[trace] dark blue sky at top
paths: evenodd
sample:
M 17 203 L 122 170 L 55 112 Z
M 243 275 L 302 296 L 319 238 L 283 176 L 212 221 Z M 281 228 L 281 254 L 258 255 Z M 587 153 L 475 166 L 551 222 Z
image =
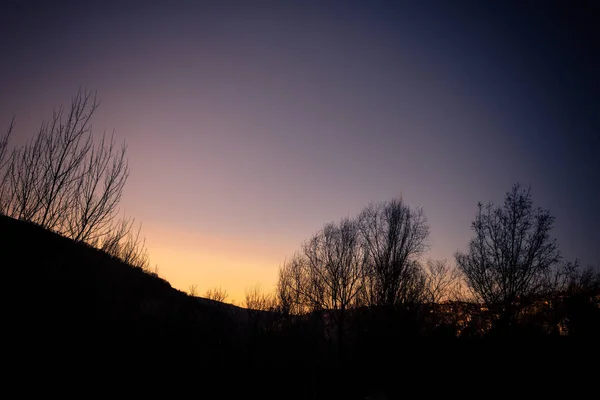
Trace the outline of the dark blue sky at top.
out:
M 555 233 L 565 257 L 596 265 L 600 263 L 600 45 L 600 3 L 528 1 L 470 2 L 295 1 L 247 2 L 52 2 L 8 1 L 0 5 L 0 122 L 6 126 L 14 114 L 18 121 L 16 142 L 26 139 L 55 106 L 67 101 L 80 85 L 96 89 L 103 102 L 95 127 L 113 129 L 128 142 L 132 173 L 124 203 L 140 220 L 167 222 L 183 229 L 198 229 L 266 241 L 280 235 L 297 244 L 328 221 L 355 214 L 368 202 L 385 200 L 401 194 L 412 205 L 423 205 L 432 227 L 432 252 L 435 257 L 451 259 L 454 251 L 465 248 L 478 201 L 499 203 L 515 181 L 531 186 L 534 203 L 550 210 L 556 217 Z

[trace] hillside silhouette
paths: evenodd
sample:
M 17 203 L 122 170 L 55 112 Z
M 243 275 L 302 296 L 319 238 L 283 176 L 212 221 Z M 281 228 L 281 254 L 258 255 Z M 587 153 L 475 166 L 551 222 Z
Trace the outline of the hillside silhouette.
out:
M 286 317 L 279 313 L 263 311 L 253 324 L 250 310 L 192 296 L 173 288 L 166 280 L 139 268 L 130 266 L 100 250 L 64 237 L 35 225 L 0 215 L 0 247 L 7 286 L 15 300 L 8 309 L 11 314 L 11 336 L 14 340 L 34 332 L 42 338 L 42 345 L 62 343 L 64 351 L 108 350 L 130 368 L 138 367 L 151 358 L 159 371 L 185 373 L 202 371 L 208 390 L 220 390 L 223 398 L 234 398 L 267 377 L 268 398 L 279 398 L 282 388 L 296 387 L 296 391 L 283 397 L 290 398 L 364 398 L 381 392 L 388 398 L 400 398 L 411 380 L 435 373 L 438 386 L 430 390 L 439 393 L 466 374 L 473 380 L 488 379 L 490 375 L 500 378 L 515 374 L 535 379 L 553 375 L 563 380 L 577 373 L 584 383 L 589 371 L 580 359 L 582 350 L 594 355 L 597 339 L 575 341 L 564 336 L 476 337 L 457 338 L 453 329 L 438 328 L 428 335 L 423 327 L 428 323 L 413 313 L 356 309 L 348 317 L 352 327 L 343 351 L 333 342 L 322 323 L 328 319 L 324 313 L 314 313 L 301 317 Z M 245 384 L 219 389 L 211 379 L 220 379 L 224 375 Z M 136 352 L 145 349 L 145 355 L 136 360 L 122 355 L 125 348 Z M 186 359 L 201 359 L 200 366 L 182 367 Z M 76 348 L 74 343 L 94 337 L 94 344 Z M 289 381 L 292 376 L 303 376 L 300 382 Z M 530 383 L 518 383 L 530 389 Z
M 11 294 L 28 293 L 11 308 L 21 330 L 44 328 L 45 334 L 61 338 L 65 335 L 74 336 L 85 327 L 92 328 L 100 336 L 125 342 L 140 342 L 146 335 L 154 344 L 170 337 L 175 337 L 207 316 L 206 310 L 219 310 L 224 315 L 242 314 L 239 307 L 206 299 L 192 297 L 174 288 L 165 280 L 150 272 L 127 264 L 103 251 L 29 223 L 0 215 L 0 230 L 2 238 L 0 242 L 0 252 L 5 270 L 5 282 L 10 282 Z

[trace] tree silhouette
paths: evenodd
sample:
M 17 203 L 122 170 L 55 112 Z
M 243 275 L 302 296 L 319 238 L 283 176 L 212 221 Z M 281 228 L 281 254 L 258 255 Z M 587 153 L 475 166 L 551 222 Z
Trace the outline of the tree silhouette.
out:
M 360 289 L 360 282 L 363 258 L 361 252 L 357 225 L 346 217 L 338 224 L 329 223 L 319 232 L 304 244 L 303 251 L 305 258 L 304 267 L 308 280 L 307 290 L 304 291 L 307 303 L 311 305 L 314 310 L 326 309 L 331 310 L 339 310 L 342 315 L 355 299 Z
M 545 292 L 550 288 L 552 271 L 561 258 L 555 239 L 549 236 L 555 218 L 546 210 L 534 208 L 529 189 L 525 190 L 517 183 L 506 195 L 503 207 L 495 207 L 490 202 L 486 207 L 479 203 L 479 211 L 472 225 L 475 236 L 470 242 L 468 251 L 464 253 L 456 252 L 456 261 L 474 295 L 489 308 L 498 312 L 500 320 L 509 324 L 513 322 L 520 308 L 527 299 Z
M 245 293 L 244 305 L 246 309 L 248 320 L 248 325 L 251 336 L 263 332 L 270 330 L 278 316 L 277 310 L 277 306 L 275 297 L 262 291 L 260 284 L 256 284 L 254 287 L 246 288 Z
M 368 305 L 391 306 L 398 304 L 408 304 L 421 302 L 424 292 L 424 276 L 421 268 L 417 262 L 418 257 L 427 250 L 426 241 L 429 235 L 429 229 L 424 212 L 420 208 L 412 209 L 399 198 L 391 201 L 367 206 L 359 216 L 358 223 L 365 249 L 366 259 L 364 274 L 363 299 Z
M 188 294 L 191 296 L 196 297 L 198 294 L 198 290 L 197 285 L 193 285 L 193 284 L 189 286 L 188 290 Z
M 126 182 L 128 174 L 128 168 L 125 159 L 126 147 L 122 146 L 119 150 L 115 150 L 115 142 L 113 136 L 107 141 L 103 135 L 98 145 L 92 148 L 83 168 L 85 172 L 78 180 L 73 192 L 72 204 L 65 216 L 65 230 L 69 236 L 76 240 L 85 241 L 91 241 L 104 236 L 112 229 L 111 223 L 115 217 L 115 211 L 121 198 L 123 188 Z
M 204 297 L 210 300 L 221 302 L 223 302 L 227 299 L 228 295 L 228 292 L 220 287 L 216 287 L 218 288 L 208 289 L 205 294 Z
M 305 278 L 303 277 L 302 264 L 304 262 L 300 253 L 296 253 L 290 260 L 286 260 L 280 268 L 278 274 L 278 279 L 276 289 L 276 296 L 277 306 L 280 312 L 284 315 L 298 315 L 306 312 L 308 308 L 303 299 L 303 293 L 305 282 Z
M 364 255 L 361 244 L 359 231 L 356 222 L 348 218 L 344 218 L 338 223 L 329 223 L 321 230 L 303 244 L 301 252 L 297 254 L 280 268 L 277 297 L 284 315 L 292 310 L 297 313 L 312 312 L 319 314 L 326 320 L 331 320 L 332 326 L 337 332 L 337 338 L 340 348 L 343 338 L 347 312 L 356 302 L 361 289 L 363 273 Z
M 248 288 L 245 291 L 244 306 L 250 311 L 271 311 L 275 310 L 276 306 L 274 297 L 269 294 L 264 293 L 261 288 L 260 284 L 256 284 L 254 287 Z
M 590 266 L 581 270 L 576 263 L 568 277 L 562 293 L 566 294 L 564 301 L 562 320 L 562 327 L 565 328 L 569 335 L 581 338 L 589 338 L 596 342 L 600 331 L 600 268 L 594 268 Z
M 428 260 L 425 267 L 426 283 L 425 287 L 426 295 L 426 300 L 431 303 L 439 303 L 446 300 L 456 300 L 460 298 L 461 288 L 461 281 L 460 270 L 451 266 L 447 260 Z
M 126 145 L 117 150 L 113 135 L 109 139 L 104 133 L 96 144 L 91 131 L 91 119 L 99 105 L 95 93 L 81 89 L 72 99 L 70 107 L 66 109 L 61 106 L 49 121 L 43 123 L 35 136 L 23 146 L 13 149 L 8 155 L 7 148 L 8 140 L 14 126 L 12 121 L 7 133 L 0 140 L 0 212 L 11 217 L 34 223 L 78 241 L 96 243 L 107 236 L 114 228 L 114 223 L 118 213 L 118 206 L 129 172 L 126 160 Z
M 422 209 L 412 209 L 401 200 L 395 199 L 391 201 L 367 206 L 356 219 L 345 218 L 338 224 L 329 223 L 302 246 L 302 250 L 280 268 L 277 290 L 278 300 L 283 311 L 297 313 L 322 310 L 339 310 L 342 314 L 351 305 L 392 306 L 399 304 L 417 304 L 423 301 L 426 294 L 425 286 L 427 278 L 417 258 L 426 251 L 429 229 Z

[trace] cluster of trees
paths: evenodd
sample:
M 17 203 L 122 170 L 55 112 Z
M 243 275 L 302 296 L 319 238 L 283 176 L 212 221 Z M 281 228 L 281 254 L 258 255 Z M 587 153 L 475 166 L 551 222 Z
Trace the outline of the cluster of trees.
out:
M 355 217 L 329 223 L 302 244 L 301 248 L 280 267 L 275 292 L 263 292 L 259 286 L 248 288 L 241 306 L 246 307 L 250 328 L 264 332 L 275 331 L 298 324 L 311 332 L 334 339 L 341 349 L 347 337 L 356 344 L 358 334 L 371 330 L 373 336 L 366 340 L 381 340 L 382 336 L 410 330 L 419 334 L 437 334 L 468 337 L 484 335 L 488 333 L 515 334 L 525 329 L 538 334 L 568 334 L 587 335 L 599 328 L 587 326 L 587 320 L 600 317 L 600 270 L 579 267 L 578 262 L 565 262 L 562 258 L 556 241 L 551 235 L 554 219 L 548 210 L 534 206 L 530 190 L 515 183 L 501 206 L 479 204 L 477 213 L 472 224 L 473 235 L 466 250 L 455 254 L 455 261 L 424 259 L 428 250 L 429 227 L 423 209 L 410 207 L 401 198 L 368 205 Z M 203 297 L 224 302 L 226 298 L 221 289 L 211 289 Z M 189 294 L 198 295 L 196 287 L 191 286 Z
M 424 301 L 428 277 L 417 261 L 426 249 L 429 230 L 423 209 L 412 209 L 401 200 L 395 200 L 366 207 L 356 219 L 344 218 L 338 223 L 329 223 L 303 244 L 301 250 L 280 267 L 277 289 L 277 297 L 283 313 L 299 314 L 327 310 L 333 312 L 341 335 L 347 311 L 360 306 L 408 306 Z
M 61 107 L 53 113 L 52 118 L 42 124 L 38 132 L 22 146 L 9 147 L 15 125 L 14 118 L 5 134 L 0 137 L 0 214 L 39 225 L 74 240 L 87 243 L 123 260 L 132 265 L 149 270 L 149 265 L 144 240 L 140 235 L 140 229 L 134 230 L 134 219 L 126 216 L 119 217 L 119 205 L 129 172 L 126 156 L 126 143 L 118 146 L 113 135 L 108 136 L 105 132 L 97 138 L 92 135 L 91 119 L 99 106 L 95 93 L 87 90 L 81 90 L 73 97 L 69 108 Z
M 348 310 L 358 308 L 409 310 L 450 300 L 480 304 L 490 311 L 494 326 L 513 326 L 521 311 L 543 296 L 579 287 L 595 293 L 600 289 L 600 271 L 581 270 L 576 263 L 564 263 L 555 239 L 549 235 L 555 219 L 549 212 L 533 205 L 530 190 L 516 183 L 501 206 L 479 204 L 479 210 L 472 224 L 474 235 L 466 251 L 455 253 L 456 267 L 452 267 L 447 261 L 430 260 L 423 264 L 420 260 L 428 249 L 429 228 L 423 209 L 410 207 L 401 198 L 367 206 L 355 219 L 345 218 L 338 223 L 327 224 L 303 244 L 300 250 L 280 267 L 276 293 L 276 309 L 284 314 L 301 315 L 327 310 L 334 318 L 341 339 Z
M 428 249 L 429 228 L 422 209 L 411 207 L 400 199 L 369 205 L 354 218 L 344 218 L 336 223 L 329 223 L 302 244 L 298 252 L 280 267 L 275 293 L 263 293 L 259 286 L 248 288 L 241 318 L 239 308 L 221 309 L 229 312 L 229 319 L 211 318 L 211 327 L 224 327 L 213 335 L 229 337 L 222 359 L 235 359 L 254 380 L 266 374 L 294 386 L 294 394 L 301 398 L 367 398 L 377 391 L 395 399 L 406 394 L 406 382 L 417 380 L 433 365 L 450 366 L 443 375 L 452 383 L 467 373 L 483 373 L 495 368 L 498 358 L 513 361 L 514 365 L 525 365 L 528 371 L 546 371 L 549 365 L 577 365 L 574 360 L 559 361 L 564 354 L 547 344 L 584 343 L 596 344 L 600 328 L 600 271 L 582 269 L 575 263 L 563 262 L 555 240 L 550 234 L 554 219 L 547 210 L 534 207 L 530 191 L 517 184 L 507 193 L 503 206 L 480 205 L 472 225 L 473 236 L 466 251 L 455 253 L 455 263 L 436 260 L 422 261 Z M 303 377 L 297 382 L 289 377 Z M 532 356 L 538 351 L 543 357 Z

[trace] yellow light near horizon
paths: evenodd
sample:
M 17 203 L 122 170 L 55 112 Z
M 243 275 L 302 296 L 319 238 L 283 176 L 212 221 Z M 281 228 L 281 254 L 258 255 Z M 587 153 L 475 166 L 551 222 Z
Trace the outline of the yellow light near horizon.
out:
M 232 238 L 203 235 L 197 233 L 178 231 L 168 228 L 148 227 L 145 232 L 152 267 L 157 264 L 159 276 L 167 280 L 176 289 L 187 292 L 191 285 L 196 285 L 200 297 L 209 289 L 220 287 L 228 292 L 227 302 L 234 302 L 239 305 L 243 303 L 246 289 L 259 284 L 265 292 L 271 292 L 276 282 L 278 267 L 283 260 L 264 244 L 251 239 Z

